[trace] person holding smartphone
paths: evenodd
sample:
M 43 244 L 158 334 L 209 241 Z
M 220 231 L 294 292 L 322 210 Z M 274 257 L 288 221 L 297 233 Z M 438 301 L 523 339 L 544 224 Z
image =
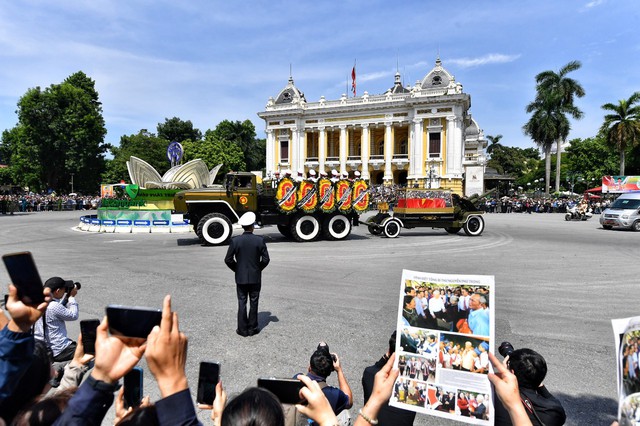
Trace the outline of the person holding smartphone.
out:
M 52 299 L 42 319 L 37 322 L 35 326 L 35 338 L 44 342 L 52 351 L 53 360 L 57 362 L 69 361 L 73 359 L 76 348 L 76 343 L 67 336 L 66 321 L 74 321 L 78 319 L 79 311 L 76 299 L 77 289 L 73 281 L 65 280 L 59 277 L 52 277 L 47 280 L 44 286 L 51 290 Z M 46 321 L 46 327 L 43 328 L 43 321 Z

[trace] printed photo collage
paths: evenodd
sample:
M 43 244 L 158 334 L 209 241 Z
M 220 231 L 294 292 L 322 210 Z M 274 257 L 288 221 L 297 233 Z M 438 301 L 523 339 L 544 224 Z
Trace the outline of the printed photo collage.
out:
M 402 280 L 399 308 L 396 350 L 396 365 L 400 373 L 389 404 L 421 413 L 477 424 L 490 424 L 493 408 L 488 378 L 489 364 L 488 352 L 492 346 L 493 330 L 493 276 L 460 276 L 424 273 L 404 270 Z
M 631 318 L 616 320 L 612 320 L 618 350 L 617 363 L 619 403 L 619 415 L 618 417 L 620 426 L 640 426 L 640 416 L 636 413 L 640 413 L 640 316 Z

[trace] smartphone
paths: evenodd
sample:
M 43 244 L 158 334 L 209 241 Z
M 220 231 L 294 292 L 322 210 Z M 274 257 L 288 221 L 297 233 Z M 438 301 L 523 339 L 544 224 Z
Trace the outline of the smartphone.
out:
M 139 406 L 143 397 L 143 370 L 139 367 L 134 367 L 131 371 L 124 376 L 124 398 L 125 408 L 131 407 L 135 408 Z
M 156 309 L 141 307 L 133 307 L 117 305 L 108 305 L 106 309 L 110 333 L 114 335 L 146 339 L 154 326 L 160 325 L 162 313 L 160 309 Z
M 100 321 L 96 319 L 90 320 L 83 320 L 80 322 L 80 326 L 82 337 L 82 341 L 85 354 L 95 355 L 95 350 L 96 330 L 100 323 Z
M 43 288 L 43 284 L 32 256 L 31 252 L 21 252 L 17 253 L 3 254 L 2 258 L 10 277 L 11 281 L 18 291 L 18 296 L 21 301 L 26 304 L 36 306 L 44 301 Z
M 300 390 L 305 387 L 304 383 L 297 379 L 287 379 L 265 378 L 259 378 L 257 382 L 258 387 L 266 389 L 273 393 L 279 399 L 282 404 L 297 404 L 305 402 L 300 396 Z
M 197 396 L 196 402 L 200 404 L 212 405 L 215 398 L 215 388 L 219 380 L 220 368 L 220 364 L 216 362 L 206 361 L 202 361 L 199 368 L 199 372 Z

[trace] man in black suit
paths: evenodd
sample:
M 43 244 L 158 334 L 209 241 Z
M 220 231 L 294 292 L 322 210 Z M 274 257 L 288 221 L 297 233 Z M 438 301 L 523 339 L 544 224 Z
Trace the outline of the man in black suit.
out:
M 235 277 L 238 301 L 238 324 L 236 333 L 244 337 L 251 336 L 259 333 L 258 324 L 258 305 L 261 286 L 261 272 L 268 265 L 270 260 L 265 241 L 262 237 L 253 234 L 254 224 L 257 218 L 253 212 L 246 212 L 238 222 L 244 228 L 244 233 L 231 240 L 225 259 L 226 265 L 235 272 Z M 249 298 L 250 310 L 247 318 L 247 299 Z

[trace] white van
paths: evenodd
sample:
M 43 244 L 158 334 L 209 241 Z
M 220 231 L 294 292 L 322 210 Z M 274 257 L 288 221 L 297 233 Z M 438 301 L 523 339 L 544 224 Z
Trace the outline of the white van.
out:
M 640 192 L 633 192 L 631 193 L 624 193 L 618 197 L 614 203 L 601 214 L 600 219 L 600 223 L 604 229 L 621 228 L 630 228 L 634 231 L 640 231 Z

